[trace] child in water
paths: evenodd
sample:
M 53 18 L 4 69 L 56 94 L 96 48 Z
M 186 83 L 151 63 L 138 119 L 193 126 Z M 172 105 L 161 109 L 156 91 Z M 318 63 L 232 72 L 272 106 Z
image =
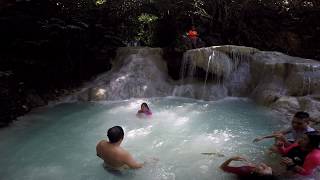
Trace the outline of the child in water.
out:
M 153 114 L 152 113 L 147 104 L 148 103 L 142 103 L 141 105 L 141 109 L 137 112 L 137 116 L 140 117 L 144 117 L 142 116 L 149 117 Z

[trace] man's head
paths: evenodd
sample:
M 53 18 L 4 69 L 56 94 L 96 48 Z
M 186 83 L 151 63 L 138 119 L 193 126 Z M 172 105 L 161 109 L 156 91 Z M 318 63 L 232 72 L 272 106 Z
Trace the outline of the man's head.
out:
M 109 139 L 109 142 L 112 143 L 116 143 L 123 140 L 124 135 L 124 131 L 123 131 L 122 127 L 118 126 L 113 126 L 115 127 L 110 128 L 108 131 L 107 135 Z
M 295 130 L 302 131 L 306 129 L 309 123 L 309 114 L 307 112 L 299 111 L 301 112 L 297 112 L 294 116 L 292 120 L 292 128 Z

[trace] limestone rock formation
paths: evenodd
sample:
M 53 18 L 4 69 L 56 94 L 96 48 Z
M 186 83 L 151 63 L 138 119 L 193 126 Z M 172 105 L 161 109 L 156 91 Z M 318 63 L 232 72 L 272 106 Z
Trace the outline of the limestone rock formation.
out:
M 162 58 L 162 49 L 158 48 L 143 48 L 126 47 L 118 49 L 116 58 L 113 61 L 113 68 L 108 72 L 99 76 L 98 78 L 88 85 L 84 91 L 79 94 L 80 99 L 85 100 L 119 100 L 133 98 L 152 97 L 167 96 L 171 94 L 173 87 L 169 83 L 171 79 L 169 78 L 165 62 Z
M 299 110 L 303 110 L 308 112 L 314 117 L 318 117 L 320 113 L 319 99 L 315 98 L 319 96 L 320 92 L 320 61 L 289 56 L 282 53 L 276 52 L 261 51 L 257 49 L 253 48 L 238 46 L 214 46 L 216 47 L 202 48 L 188 51 L 185 55 L 185 61 L 195 67 L 190 69 L 202 68 L 208 74 L 220 77 L 220 82 L 210 82 L 225 87 L 228 96 L 244 96 L 249 97 L 261 104 L 266 105 L 279 112 L 286 114 L 291 114 Z M 206 86 L 211 86 L 208 82 Z M 215 92 L 211 92 L 213 95 Z

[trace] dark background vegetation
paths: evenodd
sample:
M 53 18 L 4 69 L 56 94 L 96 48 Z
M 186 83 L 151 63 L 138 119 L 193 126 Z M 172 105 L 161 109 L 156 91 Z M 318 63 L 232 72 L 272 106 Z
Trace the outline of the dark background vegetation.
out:
M 69 93 L 83 82 L 111 68 L 109 61 L 114 55 L 117 47 L 136 42 L 142 45 L 157 47 L 164 47 L 167 51 L 167 59 L 179 59 L 179 54 L 187 49 L 183 42 L 183 37 L 192 24 L 196 26 L 201 38 L 207 46 L 226 44 L 231 44 L 255 47 L 262 50 L 273 50 L 307 58 L 320 59 L 320 0 L 314 0 L 104 0 L 16 0 L 0 0 L 0 126 L 8 124 L 13 119 L 29 111 L 34 107 L 45 105 L 48 101 Z

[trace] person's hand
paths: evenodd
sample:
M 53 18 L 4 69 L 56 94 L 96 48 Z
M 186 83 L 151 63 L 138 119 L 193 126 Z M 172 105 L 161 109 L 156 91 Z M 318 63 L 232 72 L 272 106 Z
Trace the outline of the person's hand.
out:
M 256 138 L 252 141 L 255 143 L 259 142 L 260 141 L 264 139 L 261 137 L 257 137 L 259 138 Z
M 283 157 L 281 161 L 281 163 L 287 166 L 291 166 L 295 164 L 294 163 L 292 159 L 288 157 Z
M 283 143 L 287 141 L 286 137 L 282 134 L 280 133 L 278 134 L 274 134 L 276 140 L 278 141 L 282 141 Z
M 286 137 L 281 133 L 275 133 L 273 134 L 275 138 L 280 139 L 284 139 Z
M 280 131 L 273 131 L 272 134 L 282 134 L 282 132 Z

